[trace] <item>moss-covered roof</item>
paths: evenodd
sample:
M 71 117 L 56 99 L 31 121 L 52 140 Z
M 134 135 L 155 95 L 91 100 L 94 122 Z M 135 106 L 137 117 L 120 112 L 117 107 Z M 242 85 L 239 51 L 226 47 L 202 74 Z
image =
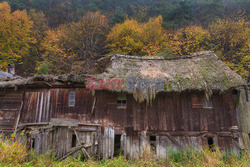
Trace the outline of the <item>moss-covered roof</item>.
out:
M 205 91 L 211 93 L 215 90 L 224 91 L 230 88 L 239 86 L 246 85 L 246 81 L 245 81 L 236 73 L 232 70 L 219 59 L 213 52 L 209 51 L 202 52 L 196 53 L 186 56 L 178 57 L 170 57 L 166 58 L 162 57 L 141 57 L 133 56 L 117 55 L 113 55 L 111 59 L 111 63 L 104 73 L 96 75 L 97 78 L 107 79 L 110 78 L 120 78 L 124 79 L 126 85 L 129 80 L 126 78 L 136 78 L 137 80 L 144 79 L 149 80 L 149 81 L 153 79 L 161 81 L 162 80 L 164 86 L 159 88 L 155 90 L 149 89 L 137 90 L 129 89 L 129 87 L 124 86 L 123 91 L 133 93 L 136 97 L 139 94 L 138 100 L 142 100 L 148 97 L 148 96 L 153 97 L 158 92 L 164 91 L 167 92 L 175 91 L 176 92 L 181 92 L 187 90 L 200 90 Z
M 3 80 L 0 80 L 0 88 L 12 88 L 16 86 L 20 86 L 31 85 L 39 82 L 54 83 L 52 82 L 70 83 L 78 83 L 86 85 L 85 84 L 85 76 L 81 75 L 75 75 L 72 74 L 68 75 L 62 75 L 58 76 L 48 75 L 38 75 L 33 77 L 23 78 Z
M 177 57 L 170 57 L 166 58 L 162 57 L 143 57 L 119 55 L 117 54 L 110 56 L 110 63 L 105 71 L 100 74 L 92 75 L 92 77 L 105 80 L 110 79 L 119 78 L 124 80 L 123 89 L 118 90 L 114 89 L 111 91 L 122 91 L 134 94 L 134 97 L 138 100 L 142 101 L 146 99 L 153 99 L 158 92 L 181 92 L 187 90 L 199 90 L 208 92 L 210 94 L 214 91 L 224 91 L 234 87 L 246 85 L 246 82 L 236 73 L 232 70 L 219 59 L 217 57 L 213 52 L 208 51 L 191 54 L 187 56 Z M 0 87 L 11 87 L 29 84 L 31 84 L 37 81 L 53 82 L 57 81 L 61 82 L 82 83 L 84 84 L 86 76 L 68 75 L 62 76 L 37 76 L 29 78 L 12 80 L 7 82 L 5 81 L 0 82 Z M 144 85 L 144 89 L 137 89 L 141 81 L 153 81 L 160 82 L 160 86 L 152 88 L 153 87 Z M 134 90 L 127 85 L 131 80 L 135 80 L 136 85 Z

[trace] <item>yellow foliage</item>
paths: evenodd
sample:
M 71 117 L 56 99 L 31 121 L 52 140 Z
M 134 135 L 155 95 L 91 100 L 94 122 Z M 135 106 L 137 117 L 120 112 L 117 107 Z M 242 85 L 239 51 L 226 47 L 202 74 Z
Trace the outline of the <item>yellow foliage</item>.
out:
M 249 66 L 250 62 L 249 58 L 250 52 L 250 41 L 249 34 L 250 36 L 249 22 L 248 22 L 243 18 L 238 18 L 236 19 L 219 20 L 217 21 L 212 23 L 208 28 L 209 31 L 211 36 L 209 42 L 213 45 L 212 49 L 216 51 L 217 55 L 230 67 L 244 78 L 246 78 L 248 74 L 249 70 Z
M 57 29 L 48 31 L 47 36 L 43 44 L 46 51 L 44 55 L 45 60 L 49 64 L 51 73 L 55 73 L 60 74 L 72 72 L 77 73 L 81 73 L 84 71 L 90 70 L 94 71 L 93 66 L 93 61 L 91 60 L 94 55 L 102 54 L 105 43 L 106 37 L 107 32 L 109 28 L 107 18 L 99 12 L 88 12 L 79 22 L 75 23 L 75 22 L 59 26 Z M 85 64 L 88 63 L 88 65 Z
M 109 43 L 107 46 L 110 50 L 111 53 L 119 53 L 129 55 L 151 56 L 156 54 L 166 46 L 166 41 L 165 43 L 166 37 L 164 31 L 162 27 L 162 18 L 163 17 L 159 16 L 156 18 L 152 18 L 146 23 L 139 23 L 136 21 L 132 19 L 128 19 L 122 24 L 116 24 L 112 29 L 107 38 L 107 40 Z
M 22 11 L 18 10 L 12 13 L 11 14 L 11 9 L 10 5 L 6 2 L 2 2 L 4 3 L 0 3 L 0 37 L 1 35 L 0 42 L 0 69 L 5 69 L 7 64 L 10 63 L 14 63 L 18 61 L 23 56 L 27 55 L 30 48 L 30 44 L 34 43 L 34 39 L 31 36 L 31 30 L 33 23 L 28 15 L 26 10 Z
M 205 41 L 209 38 L 209 34 L 207 30 L 203 29 L 202 27 L 196 26 L 189 26 L 189 27 L 178 29 L 175 33 L 171 34 L 169 34 L 169 44 L 175 54 L 183 55 L 187 55 L 192 53 L 195 52 L 206 50 L 206 47 L 207 45 Z

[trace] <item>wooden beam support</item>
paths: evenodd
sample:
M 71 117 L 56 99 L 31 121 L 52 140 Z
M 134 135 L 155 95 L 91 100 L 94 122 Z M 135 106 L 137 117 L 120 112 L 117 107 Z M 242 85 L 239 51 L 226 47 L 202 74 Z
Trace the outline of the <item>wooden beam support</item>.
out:
M 173 137 L 169 134 L 167 132 L 166 135 L 179 149 L 183 149 L 182 145 Z
M 80 141 L 78 135 L 76 131 L 76 129 L 74 129 L 74 132 L 76 136 L 77 142 L 78 140 L 79 145 L 83 146 L 81 150 L 83 151 L 81 152 L 89 158 L 90 158 L 90 157 L 88 153 Z

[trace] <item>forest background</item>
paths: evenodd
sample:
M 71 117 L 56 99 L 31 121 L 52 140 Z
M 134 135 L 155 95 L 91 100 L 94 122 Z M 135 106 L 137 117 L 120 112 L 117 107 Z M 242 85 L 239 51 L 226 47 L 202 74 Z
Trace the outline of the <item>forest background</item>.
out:
M 103 67 L 103 63 L 97 60 L 106 55 L 117 53 L 129 55 L 146 56 L 181 56 L 200 51 L 207 50 L 211 50 L 231 68 L 244 78 L 247 78 L 250 67 L 249 36 L 250 0 L 6 0 L 4 1 L 0 0 L 0 70 L 5 71 L 7 63 L 13 63 L 16 67 L 16 74 L 23 76 L 30 76 L 38 74 L 66 74 L 70 73 L 79 74 L 91 74 L 99 72 Z

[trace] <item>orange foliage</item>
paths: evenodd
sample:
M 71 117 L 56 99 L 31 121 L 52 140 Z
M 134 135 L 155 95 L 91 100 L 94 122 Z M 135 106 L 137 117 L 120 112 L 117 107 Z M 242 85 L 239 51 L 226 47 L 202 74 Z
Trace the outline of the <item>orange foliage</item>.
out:
M 28 54 L 30 47 L 30 43 L 31 45 L 34 41 L 34 40 L 31 36 L 31 30 L 33 22 L 32 22 L 30 18 L 27 14 L 26 10 L 22 11 L 18 10 L 12 13 L 11 14 L 11 9 L 10 5 L 6 2 L 2 2 L 4 3 L 0 3 L 0 37 L 1 35 L 0 42 L 0 69 L 5 69 L 7 64 L 10 63 L 15 63 L 19 61 L 22 56 L 24 56 Z
M 82 73 L 90 70 L 94 71 L 94 65 L 93 56 L 103 54 L 106 37 L 109 27 L 107 23 L 107 18 L 99 12 L 88 12 L 80 21 L 76 23 L 66 24 L 61 26 L 54 30 L 49 30 L 46 38 L 43 45 L 46 50 L 44 56 L 46 63 L 48 63 L 50 67 L 50 72 L 55 73 L 67 73 L 72 71 L 75 73 Z
M 109 43 L 107 46 L 110 50 L 111 53 L 118 53 L 130 55 L 151 56 L 156 54 L 157 53 L 161 50 L 165 48 L 166 44 L 165 39 L 166 41 L 166 37 L 164 31 L 162 27 L 162 18 L 163 17 L 159 16 L 155 19 L 151 18 L 147 23 L 139 23 L 136 21 L 132 19 L 131 20 L 127 19 L 123 24 L 118 24 L 113 27 L 107 38 L 107 39 Z
M 171 34 L 169 34 L 169 44 L 175 54 L 183 55 L 187 55 L 192 53 L 204 50 L 206 50 L 207 46 L 206 40 L 208 39 L 210 35 L 209 35 L 208 31 L 198 26 L 189 26 L 189 27 L 178 29 L 175 33 Z

